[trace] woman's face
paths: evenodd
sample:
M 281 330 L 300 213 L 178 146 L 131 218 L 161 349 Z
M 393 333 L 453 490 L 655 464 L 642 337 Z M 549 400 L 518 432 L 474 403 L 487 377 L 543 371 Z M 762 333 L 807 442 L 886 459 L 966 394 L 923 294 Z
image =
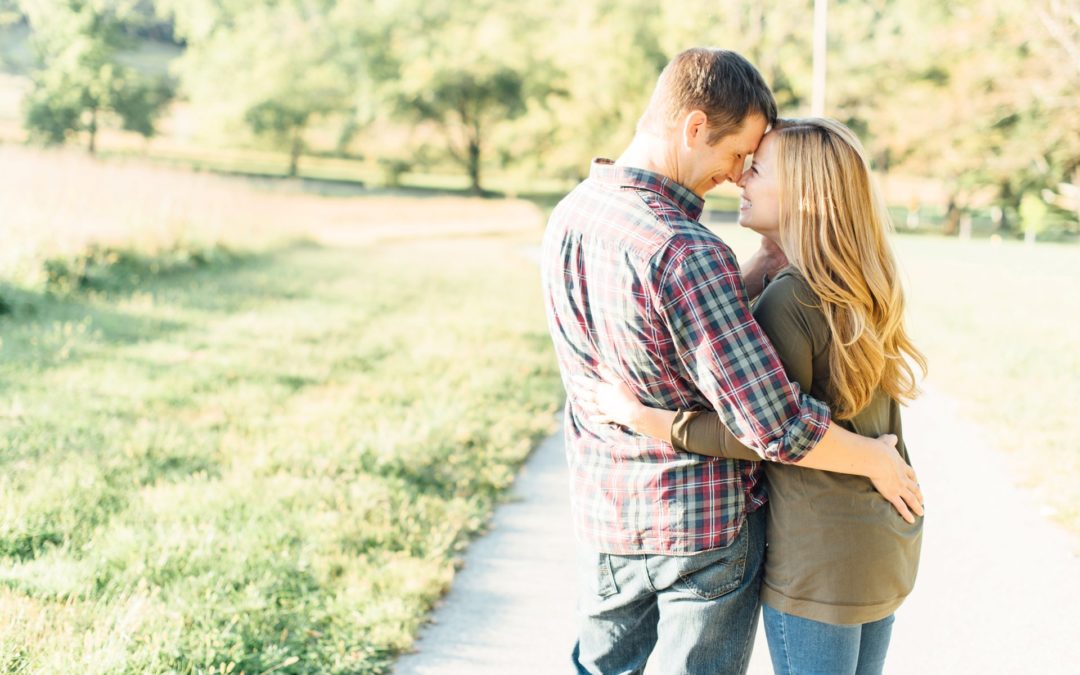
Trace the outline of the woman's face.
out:
M 763 137 L 754 155 L 751 167 L 743 173 L 737 184 L 742 190 L 738 223 L 741 225 L 770 238 L 775 242 L 779 242 L 779 211 L 778 178 L 776 172 L 776 133 L 770 132 Z

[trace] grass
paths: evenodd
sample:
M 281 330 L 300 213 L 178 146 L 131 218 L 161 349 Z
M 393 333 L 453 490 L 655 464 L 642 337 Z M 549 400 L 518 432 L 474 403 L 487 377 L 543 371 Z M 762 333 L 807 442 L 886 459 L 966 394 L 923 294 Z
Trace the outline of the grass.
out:
M 308 193 L 303 183 L 229 179 L 125 162 L 91 160 L 76 152 L 42 153 L 0 147 L 6 225 L 0 236 L 0 612 L 0 672 L 175 673 L 380 673 L 408 646 L 432 604 L 448 588 L 461 547 L 478 531 L 536 441 L 553 430 L 562 393 L 544 322 L 535 267 L 517 251 L 539 234 L 539 211 L 526 201 L 401 196 L 331 197 Z
M 964 415 L 988 432 L 987 436 L 1014 460 L 1018 477 L 1039 492 L 1065 526 L 1080 536 L 1080 418 L 1075 412 L 1080 400 L 1080 286 L 1080 260 L 1075 246 L 1052 244 L 1025 245 L 1019 242 L 966 241 L 925 236 L 896 235 L 893 240 L 908 290 L 908 322 L 917 345 L 926 353 L 931 368 L 928 383 L 957 400 Z M 757 236 L 734 227 L 719 227 L 718 232 L 743 257 L 755 249 Z M 934 448 L 938 452 L 949 452 L 951 448 Z
M 515 238 L 476 238 L 387 243 L 356 249 L 299 245 L 152 277 L 136 285 L 57 296 L 30 296 L 2 321 L 0 420 L 0 557 L 0 672 L 210 672 L 233 663 L 234 672 L 257 673 L 286 664 L 280 673 L 383 672 L 393 655 L 409 646 L 419 623 L 452 579 L 457 551 L 483 526 L 493 505 L 537 439 L 552 431 L 561 391 L 543 320 L 534 268 L 518 260 Z

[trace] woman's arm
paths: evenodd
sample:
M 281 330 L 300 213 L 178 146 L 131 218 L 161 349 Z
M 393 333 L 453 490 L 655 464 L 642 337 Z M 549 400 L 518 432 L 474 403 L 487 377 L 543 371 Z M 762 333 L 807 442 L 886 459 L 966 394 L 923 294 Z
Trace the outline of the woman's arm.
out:
M 577 384 L 582 394 L 579 401 L 593 412 L 592 421 L 603 424 L 616 424 L 627 427 L 636 433 L 669 443 L 681 450 L 708 456 L 760 462 L 761 457 L 749 447 L 739 442 L 721 421 L 719 415 L 714 412 L 684 411 L 671 411 L 647 406 L 641 403 L 630 389 L 613 371 L 601 364 L 599 368 L 603 383 L 581 377 Z
M 637 433 L 670 443 L 677 449 L 708 456 L 759 462 L 763 458 L 738 440 L 722 422 L 718 414 L 711 411 L 672 411 L 646 406 L 639 401 L 627 385 L 606 366 L 600 365 L 603 383 L 582 377 L 578 386 L 583 393 L 580 402 L 592 411 L 591 420 L 600 424 L 616 424 L 627 427 Z M 922 497 L 918 489 L 916 475 L 895 450 L 896 437 L 890 434 L 880 438 L 892 449 L 887 449 L 871 439 L 859 436 L 833 423 L 819 443 L 794 466 L 863 476 L 870 479 L 878 491 L 890 501 L 905 518 L 913 520 L 910 511 L 922 516 Z

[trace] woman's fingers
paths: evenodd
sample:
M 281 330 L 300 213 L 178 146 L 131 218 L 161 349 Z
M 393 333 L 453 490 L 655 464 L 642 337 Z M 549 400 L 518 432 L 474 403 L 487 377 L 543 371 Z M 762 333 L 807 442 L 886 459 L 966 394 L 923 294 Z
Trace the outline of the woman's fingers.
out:
M 912 514 L 911 511 L 905 501 L 898 496 L 889 499 L 890 502 L 901 516 L 910 524 L 915 523 L 915 518 Z
M 903 499 L 913 513 L 919 516 L 924 515 L 924 510 L 921 498 L 914 491 L 908 491 L 903 494 Z
M 572 386 L 572 397 L 581 411 L 581 415 L 591 423 L 597 425 L 610 425 L 618 423 L 610 413 L 619 408 L 613 401 L 617 400 L 616 393 L 616 386 L 622 382 L 611 369 L 601 363 L 597 366 L 603 381 L 581 375 L 572 376 L 570 381 Z

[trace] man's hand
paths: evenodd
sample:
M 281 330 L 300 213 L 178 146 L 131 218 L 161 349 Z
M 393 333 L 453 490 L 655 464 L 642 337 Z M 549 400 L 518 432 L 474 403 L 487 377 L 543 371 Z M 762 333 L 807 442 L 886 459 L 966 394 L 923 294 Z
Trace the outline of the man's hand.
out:
M 764 290 L 765 284 L 764 279 L 766 275 L 771 277 L 789 264 L 785 255 L 778 245 L 767 237 L 762 237 L 760 248 L 742 267 L 742 274 L 745 287 L 750 298 L 756 297 Z
M 897 436 L 887 433 L 877 439 L 880 449 L 880 467 L 869 478 L 877 491 L 888 500 L 907 522 L 915 523 L 915 515 L 924 516 L 923 497 L 915 472 L 903 459 L 896 450 Z

